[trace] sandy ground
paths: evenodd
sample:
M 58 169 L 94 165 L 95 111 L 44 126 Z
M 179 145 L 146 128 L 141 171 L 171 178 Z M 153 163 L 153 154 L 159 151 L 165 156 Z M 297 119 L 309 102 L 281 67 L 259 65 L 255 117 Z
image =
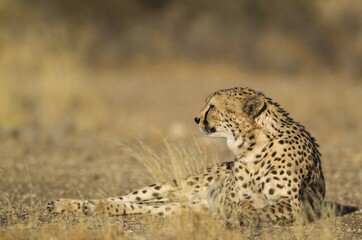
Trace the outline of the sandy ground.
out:
M 163 230 L 156 226 L 144 224 L 142 217 L 106 220 L 52 217 L 46 213 L 45 202 L 55 198 L 98 198 L 122 194 L 157 180 L 167 179 L 171 177 L 166 166 L 163 175 L 146 168 L 144 163 L 149 156 L 147 152 L 140 153 L 141 161 L 121 147 L 120 142 L 131 147 L 140 140 L 156 152 L 164 152 L 163 136 L 191 147 L 196 139 L 205 151 L 213 149 L 217 152 L 217 161 L 225 161 L 231 158 L 223 140 L 207 140 L 198 130 L 192 119 L 202 107 L 208 94 L 216 90 L 233 86 L 247 86 L 260 90 L 277 101 L 298 121 L 304 124 L 317 139 L 321 146 L 323 166 L 327 184 L 327 199 L 344 205 L 362 207 L 362 172 L 362 151 L 361 140 L 362 134 L 361 81 L 328 75 L 288 76 L 267 76 L 243 73 L 237 69 L 214 66 L 198 69 L 191 67 L 155 67 L 139 70 L 135 68 L 112 74 L 84 74 L 76 84 L 71 81 L 60 84 L 55 81 L 26 83 L 20 87 L 20 83 L 9 85 L 6 90 L 17 94 L 16 98 L 32 104 L 23 103 L 14 108 L 8 106 L 9 120 L 3 117 L 0 132 L 0 239 L 33 239 L 37 238 L 70 239 L 108 239 L 121 238 L 146 239 L 152 238 L 165 239 L 183 239 L 191 237 L 195 239 L 247 237 L 247 233 L 242 233 L 206 228 L 203 221 L 194 216 L 189 224 L 177 222 L 160 224 Z M 358 211 L 341 217 L 320 220 L 314 223 L 294 229 L 274 229 L 253 235 L 254 239 L 279 239 L 283 237 L 293 239 L 362 239 L 362 213 Z M 194 156 L 183 160 L 186 165 L 195 160 Z M 168 166 L 167 156 L 160 160 Z M 211 158 L 204 163 L 212 163 Z M 41 91 L 35 86 L 42 86 Z M 169 223 L 173 228 L 167 227 Z

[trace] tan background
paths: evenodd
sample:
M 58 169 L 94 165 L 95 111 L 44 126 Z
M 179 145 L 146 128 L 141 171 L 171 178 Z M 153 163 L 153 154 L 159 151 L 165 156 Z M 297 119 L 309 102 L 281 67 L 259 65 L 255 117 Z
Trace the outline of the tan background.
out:
M 154 181 L 183 176 L 190 171 L 186 166 L 191 164 L 193 170 L 216 161 L 225 161 L 232 158 L 223 140 L 207 140 L 198 130 L 192 119 L 202 107 L 208 94 L 218 89 L 236 86 L 246 86 L 260 90 L 278 102 L 298 121 L 305 125 L 320 143 L 327 186 L 327 199 L 347 205 L 362 206 L 361 185 L 362 149 L 361 145 L 362 131 L 362 70 L 362 4 L 357 0 L 337 1 L 281 1 L 244 0 L 240 1 L 180 1 L 176 0 L 136 1 L 88 1 L 2 0 L 0 6 L 0 238 L 40 237 L 79 238 L 97 237 L 110 238 L 126 237 L 124 225 L 105 222 L 88 224 L 76 219 L 54 219 L 46 215 L 44 205 L 48 200 L 59 197 L 94 198 L 121 194 Z M 362 217 L 359 212 L 334 219 L 323 220 L 303 228 L 261 233 L 266 238 L 277 238 L 284 234 L 297 238 L 358 239 L 362 237 Z M 146 232 L 131 233 L 130 237 L 177 238 L 201 238 L 241 237 L 240 233 L 220 231 L 206 219 L 187 216 L 187 221 L 195 224 L 186 227 L 173 221 L 173 230 L 149 226 Z M 152 150 L 139 149 L 136 141 L 141 141 Z M 169 149 L 162 138 L 168 138 L 176 147 Z M 161 163 L 162 169 L 155 168 L 156 162 Z

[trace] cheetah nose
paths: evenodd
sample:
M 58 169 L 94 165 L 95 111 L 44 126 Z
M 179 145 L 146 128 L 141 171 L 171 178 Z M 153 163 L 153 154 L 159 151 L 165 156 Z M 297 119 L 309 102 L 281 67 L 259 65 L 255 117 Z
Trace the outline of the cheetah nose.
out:
M 197 124 L 199 124 L 200 120 L 200 118 L 196 117 L 194 118 L 196 119 L 194 119 Z

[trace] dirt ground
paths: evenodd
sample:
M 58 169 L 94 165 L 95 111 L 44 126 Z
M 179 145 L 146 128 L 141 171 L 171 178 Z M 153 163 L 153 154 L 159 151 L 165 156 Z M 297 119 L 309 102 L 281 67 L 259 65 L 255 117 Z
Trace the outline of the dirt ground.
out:
M 45 206 L 46 202 L 55 198 L 99 198 L 123 194 L 146 184 L 185 175 L 190 171 L 216 161 L 226 161 L 232 157 L 223 140 L 209 140 L 200 133 L 193 119 L 205 102 L 206 97 L 215 90 L 236 86 L 246 86 L 260 90 L 281 104 L 294 119 L 302 123 L 317 139 L 321 147 L 323 167 L 327 185 L 327 200 L 350 206 L 362 207 L 362 147 L 361 143 L 362 131 L 362 81 L 326 74 L 281 76 L 246 73 L 235 67 L 223 66 L 219 64 L 195 67 L 191 65 L 176 64 L 171 66 L 164 65 L 136 67 L 132 66 L 111 74 L 84 72 L 76 76 L 69 74 L 61 80 L 47 76 L 39 77 L 27 82 L 2 80 L 1 94 L 0 157 L 0 239 L 187 239 L 243 239 L 362 239 L 362 215 L 361 211 L 334 218 L 320 220 L 308 225 L 284 228 L 277 227 L 252 234 L 220 229 L 215 221 L 190 213 L 178 218 L 152 220 L 142 217 L 110 219 L 73 217 L 54 217 L 47 214 Z M 161 169 L 155 169 L 153 154 L 160 154 Z M 181 171 L 175 167 L 175 159 L 183 166 L 194 166 Z M 140 150 L 138 141 L 142 141 L 152 151 Z M 176 145 L 171 150 L 167 148 L 168 141 Z M 180 149 L 188 149 L 184 154 L 177 154 Z

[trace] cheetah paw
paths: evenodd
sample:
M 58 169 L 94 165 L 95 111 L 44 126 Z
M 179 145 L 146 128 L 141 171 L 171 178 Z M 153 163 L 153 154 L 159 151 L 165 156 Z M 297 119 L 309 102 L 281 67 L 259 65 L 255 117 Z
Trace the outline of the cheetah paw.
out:
M 78 213 L 83 212 L 83 201 L 67 199 L 56 199 L 58 200 L 51 201 L 47 203 L 47 207 L 48 211 L 52 214 L 74 214 Z

